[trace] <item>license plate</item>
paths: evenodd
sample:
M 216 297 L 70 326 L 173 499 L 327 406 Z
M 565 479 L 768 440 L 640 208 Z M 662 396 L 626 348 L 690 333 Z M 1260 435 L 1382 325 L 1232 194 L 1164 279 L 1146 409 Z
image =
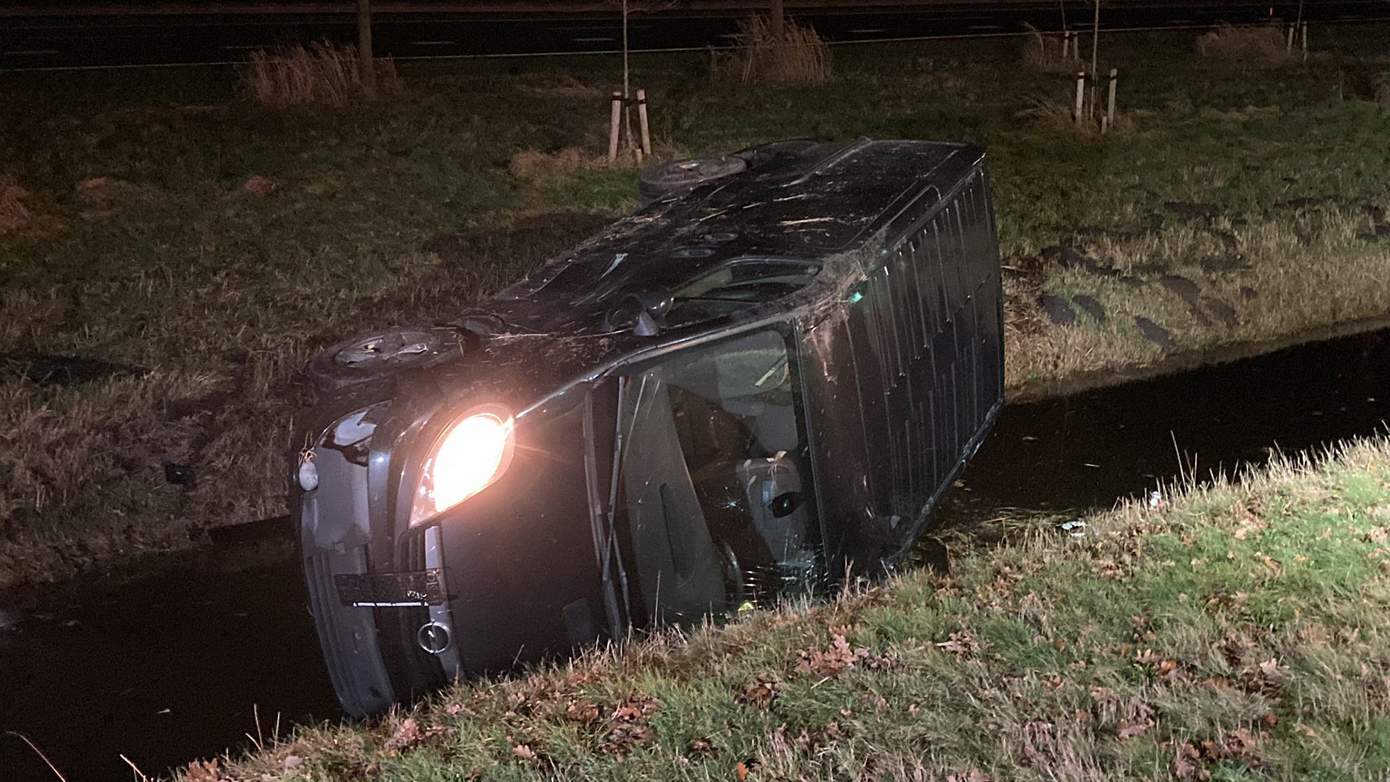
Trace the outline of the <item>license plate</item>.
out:
M 334 577 L 340 601 L 345 605 L 369 607 L 402 607 L 439 605 L 447 600 L 442 569 L 430 569 L 425 571 L 383 574 L 339 574 Z

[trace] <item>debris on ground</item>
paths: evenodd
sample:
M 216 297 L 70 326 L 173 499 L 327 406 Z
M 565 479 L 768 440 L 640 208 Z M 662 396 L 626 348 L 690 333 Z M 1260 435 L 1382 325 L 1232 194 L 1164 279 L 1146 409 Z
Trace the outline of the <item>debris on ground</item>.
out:
M 268 196 L 275 192 L 277 185 L 274 181 L 266 177 L 259 175 L 253 175 L 244 181 L 241 187 L 242 192 L 251 195 L 262 197 Z
M 1140 333 L 1145 339 L 1166 351 L 1173 351 L 1177 347 L 1169 331 L 1152 320 L 1143 316 L 1135 316 L 1135 323 Z
M 1070 326 L 1076 323 L 1076 314 L 1065 299 L 1051 294 L 1041 294 L 1038 299 L 1039 305 L 1052 323 L 1061 326 Z
M 28 227 L 31 223 L 33 218 L 32 212 L 25 206 L 24 200 L 30 197 L 29 192 L 10 180 L 0 178 L 0 237 L 17 233 Z
M 67 387 L 112 377 L 145 375 L 149 370 L 142 367 L 117 363 L 89 357 L 19 352 L 0 352 L 0 379 L 15 375 L 34 384 Z
M 1082 519 L 1074 519 L 1062 523 L 1058 525 L 1058 529 L 1063 532 L 1074 538 L 1083 538 L 1086 533 L 1087 525 Z
M 1072 301 L 1079 309 L 1090 317 L 1099 324 L 1104 325 L 1107 321 L 1107 316 L 1103 305 L 1095 298 L 1086 294 L 1080 294 L 1073 297 Z
M 1228 328 L 1234 328 L 1239 324 L 1237 312 L 1233 306 L 1213 296 L 1202 296 L 1202 303 L 1208 311 Z
M 99 218 L 111 215 L 124 201 L 137 192 L 139 188 L 132 183 L 112 177 L 101 176 L 81 180 L 75 187 L 75 196 L 77 201 L 83 208 L 82 216 L 88 218 Z

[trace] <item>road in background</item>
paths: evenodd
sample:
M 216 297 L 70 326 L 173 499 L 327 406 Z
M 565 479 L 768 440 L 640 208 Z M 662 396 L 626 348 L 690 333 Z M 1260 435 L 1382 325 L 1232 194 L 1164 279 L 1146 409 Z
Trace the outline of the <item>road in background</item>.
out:
M 0 15 L 0 70 L 237 62 L 254 49 L 326 39 L 343 43 L 356 40 L 352 13 L 306 12 L 284 5 L 279 11 L 207 14 L 147 13 L 18 16 Z M 610 52 L 621 48 L 622 27 L 615 13 L 556 13 L 506 14 L 426 10 L 377 12 L 374 23 L 376 53 L 400 60 L 437 57 Z M 1044 31 L 1061 29 L 1064 22 L 1058 3 L 982 3 L 942 6 L 791 9 L 798 21 L 811 24 L 827 42 L 845 42 L 943 36 L 977 36 L 1021 33 L 1027 24 Z M 1130 3 L 1102 11 L 1102 28 L 1185 27 L 1256 23 L 1273 17 L 1291 19 L 1297 15 L 1297 3 L 1244 2 L 1214 3 L 1191 0 L 1174 2 Z M 743 11 L 673 9 L 632 15 L 629 42 L 632 50 L 698 49 L 732 45 Z M 1343 23 L 1390 18 L 1390 0 L 1311 0 L 1302 13 L 1312 24 Z M 1088 26 L 1092 17 L 1085 3 L 1069 0 L 1065 23 L 1074 28 Z M 347 12 L 352 5 L 344 0 L 340 6 Z

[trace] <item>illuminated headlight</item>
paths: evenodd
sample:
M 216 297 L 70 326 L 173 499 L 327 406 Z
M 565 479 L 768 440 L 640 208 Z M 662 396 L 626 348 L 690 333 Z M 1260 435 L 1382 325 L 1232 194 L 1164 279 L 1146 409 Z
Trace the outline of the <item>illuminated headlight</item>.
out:
M 471 410 L 447 429 L 425 464 L 420 485 L 415 495 L 410 522 L 411 526 L 420 525 L 478 493 L 494 482 L 504 473 L 512 457 L 514 421 L 508 412 L 498 407 Z

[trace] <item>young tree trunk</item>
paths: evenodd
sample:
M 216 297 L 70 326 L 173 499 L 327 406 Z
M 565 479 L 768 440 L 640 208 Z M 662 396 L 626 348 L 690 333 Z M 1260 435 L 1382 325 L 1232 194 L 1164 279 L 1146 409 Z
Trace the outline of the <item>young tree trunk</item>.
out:
M 1093 35 L 1092 42 L 1091 71 L 1090 108 L 1089 115 L 1094 116 L 1096 108 L 1097 84 L 1099 28 L 1101 8 L 1101 0 L 1095 0 L 1094 5 Z
M 784 37 L 784 23 L 785 17 L 784 4 L 784 0 L 770 0 L 769 11 L 769 20 L 772 37 L 775 43 L 780 45 Z
M 368 97 L 374 97 L 376 90 L 376 83 L 372 45 L 371 17 L 370 0 L 357 0 L 357 20 L 359 71 L 364 91 Z

